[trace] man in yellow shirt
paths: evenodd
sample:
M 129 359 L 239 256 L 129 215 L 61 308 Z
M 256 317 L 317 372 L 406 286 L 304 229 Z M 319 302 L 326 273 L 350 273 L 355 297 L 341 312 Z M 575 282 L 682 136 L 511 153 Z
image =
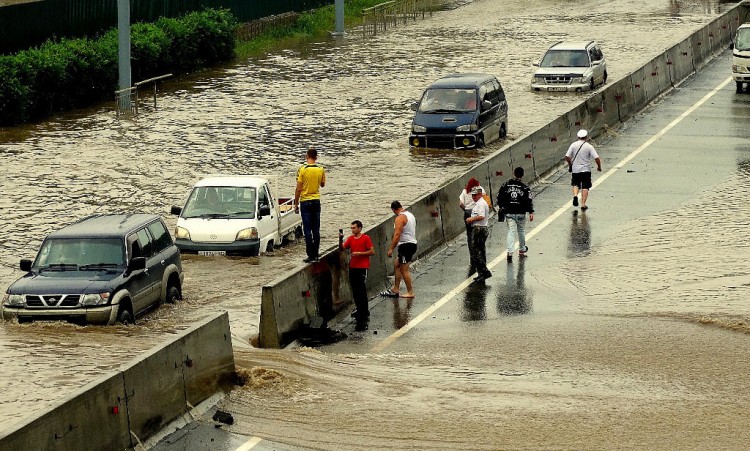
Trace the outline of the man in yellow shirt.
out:
M 317 150 L 311 146 L 306 153 L 306 163 L 298 169 L 294 203 L 295 211 L 301 214 L 305 239 L 307 257 L 303 262 L 308 263 L 317 262 L 319 257 L 320 237 L 320 219 L 321 209 L 319 189 L 325 186 L 326 181 L 324 168 L 316 164 L 317 156 Z

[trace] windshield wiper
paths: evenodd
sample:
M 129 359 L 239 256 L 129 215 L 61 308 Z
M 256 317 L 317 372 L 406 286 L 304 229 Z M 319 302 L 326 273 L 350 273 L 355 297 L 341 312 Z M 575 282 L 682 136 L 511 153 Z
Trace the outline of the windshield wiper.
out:
M 436 109 L 432 110 L 426 111 L 426 113 L 460 113 L 464 111 L 453 109 Z
M 228 216 L 226 213 L 205 213 L 207 214 L 202 214 L 197 216 L 197 217 L 202 218 L 207 218 L 211 219 L 220 218 L 224 218 Z
M 121 266 L 115 263 L 97 263 L 95 264 L 91 264 L 83 265 L 78 268 L 80 272 L 81 271 L 91 270 L 106 269 L 119 268 L 117 267 Z
M 229 213 L 225 216 L 233 217 L 241 215 L 254 215 L 255 212 L 253 211 L 240 211 L 236 212 Z
M 52 264 L 46 265 L 40 268 L 40 272 L 45 270 L 54 271 L 60 271 L 77 270 L 79 265 L 75 264 L 57 263 L 59 264 Z

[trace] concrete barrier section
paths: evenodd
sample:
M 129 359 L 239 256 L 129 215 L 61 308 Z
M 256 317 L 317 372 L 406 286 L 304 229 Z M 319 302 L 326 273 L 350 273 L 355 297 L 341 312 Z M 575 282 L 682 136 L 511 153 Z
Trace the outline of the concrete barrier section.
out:
M 417 259 L 445 243 L 442 227 L 442 213 L 439 195 L 441 188 L 424 196 L 416 200 L 412 205 L 407 208 L 414 216 L 416 220 L 416 234 L 418 243 L 417 248 Z M 406 203 L 402 201 L 404 207 Z
M 617 119 L 620 124 L 630 118 L 637 110 L 635 108 L 635 98 L 632 83 L 630 77 L 625 77 L 607 86 L 606 95 L 608 98 L 608 104 L 612 105 L 617 111 Z
M 558 168 L 564 158 L 565 153 L 571 141 L 570 137 L 571 133 L 571 126 L 566 115 L 563 115 L 553 121 L 544 128 L 545 134 L 547 141 L 544 147 L 540 146 L 533 152 L 533 158 L 534 172 L 526 172 L 524 179 L 527 183 L 538 177 L 542 176 L 552 168 Z M 577 132 L 576 128 L 573 132 Z
M 685 39 L 666 51 L 667 61 L 670 71 L 671 82 L 673 86 L 678 84 L 686 78 L 696 72 L 693 63 L 693 50 L 689 39 Z
M 122 449 L 130 447 L 130 439 L 123 381 L 123 375 L 119 372 L 113 372 L 85 386 L 79 391 L 69 396 L 46 411 L 28 419 L 24 424 L 0 437 L 0 450 L 55 450 Z
M 487 158 L 484 162 L 487 171 L 488 183 L 491 190 L 495 193 L 504 180 L 511 176 L 513 171 L 511 155 L 512 149 L 519 147 L 518 152 L 524 152 L 520 147 L 526 147 L 531 151 L 531 145 L 523 140 L 517 141 L 510 145 L 505 147 L 499 152 Z
M 188 329 L 181 339 L 184 387 L 188 403 L 194 406 L 207 399 L 216 393 L 230 390 L 234 383 L 235 365 L 230 330 L 228 314 L 223 314 L 210 319 L 202 325 L 198 325 Z
M 515 143 L 510 149 L 510 160 L 507 171 L 500 175 L 496 174 L 494 180 L 499 181 L 500 185 L 509 179 L 513 177 L 515 167 L 523 167 L 526 173 L 529 174 L 530 179 L 534 173 L 534 164 L 533 160 L 535 152 L 538 150 L 538 144 L 541 143 L 543 144 L 550 139 L 544 126 L 523 137 L 523 140 Z
M 200 403 L 220 390 L 219 380 L 230 381 L 235 371 L 229 329 L 228 316 L 225 312 L 214 316 L 181 333 L 174 339 L 151 350 L 145 355 L 81 388 L 44 412 L 30 418 L 5 432 L 0 438 L 0 450 L 120 450 L 132 448 L 186 411 L 186 392 L 193 405 Z M 205 385 L 198 390 L 197 384 Z
M 649 100 L 645 86 L 645 75 L 647 68 L 643 67 L 631 73 L 629 77 L 631 81 L 634 103 L 633 107 L 635 111 L 640 111 L 648 104 Z
M 691 36 L 691 46 L 693 50 L 694 60 L 694 65 L 696 70 L 700 70 L 705 64 L 711 52 L 710 47 L 710 43 L 708 39 L 708 31 L 707 27 L 703 27 L 703 28 Z
M 393 223 L 392 219 L 384 219 L 384 220 L 365 231 L 372 240 L 375 253 L 370 259 L 370 268 L 368 271 L 367 288 L 369 297 L 376 296 L 379 292 L 383 290 L 388 282 L 389 268 L 392 268 L 392 258 L 387 256 L 387 250 L 392 238 L 393 227 Z

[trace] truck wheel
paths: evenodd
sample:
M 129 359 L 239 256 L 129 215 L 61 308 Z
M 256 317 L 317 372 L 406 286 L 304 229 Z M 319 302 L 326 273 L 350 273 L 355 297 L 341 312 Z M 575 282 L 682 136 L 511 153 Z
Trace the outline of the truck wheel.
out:
M 129 306 L 121 303 L 119 307 L 117 318 L 116 322 L 125 325 L 130 325 L 135 323 L 134 317 L 132 312 Z
M 266 251 L 266 253 L 273 253 L 274 249 L 274 240 L 269 240 L 267 244 Z
M 174 285 L 170 285 L 167 290 L 166 298 L 166 302 L 172 304 L 173 304 L 181 300 L 181 295 L 180 291 L 178 287 Z
M 303 237 L 303 231 L 302 226 L 297 226 L 294 231 L 294 234 L 295 238 L 299 239 Z
M 742 93 L 743 91 L 743 82 L 739 81 L 737 81 L 736 84 L 736 92 L 738 93 Z

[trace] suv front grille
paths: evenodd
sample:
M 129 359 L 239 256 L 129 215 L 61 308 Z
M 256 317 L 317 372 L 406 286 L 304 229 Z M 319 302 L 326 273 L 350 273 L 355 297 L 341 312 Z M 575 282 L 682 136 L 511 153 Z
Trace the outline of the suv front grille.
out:
M 72 308 L 77 307 L 81 298 L 81 295 L 76 294 L 74 295 L 26 295 L 26 306 L 30 308 Z
M 570 84 L 571 82 L 572 77 L 568 75 L 553 75 L 549 76 L 549 75 L 544 77 L 545 83 L 548 84 Z

